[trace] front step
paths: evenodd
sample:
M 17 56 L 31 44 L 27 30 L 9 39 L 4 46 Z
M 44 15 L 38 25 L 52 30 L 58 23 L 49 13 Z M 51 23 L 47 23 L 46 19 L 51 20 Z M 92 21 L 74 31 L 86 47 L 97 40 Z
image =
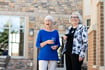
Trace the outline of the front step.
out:
M 0 70 L 6 70 L 6 68 L 10 59 L 10 56 L 6 56 L 6 58 L 1 58 L 0 61 Z
M 0 70 L 5 70 L 5 64 L 6 66 L 5 60 L 6 59 L 0 59 Z
M 5 58 L 0 58 L 0 62 L 4 62 L 5 60 Z
M 5 68 L 4 67 L 0 67 L 0 70 L 5 70 Z
M 5 67 L 5 64 L 7 63 L 3 62 L 0 62 L 0 67 Z

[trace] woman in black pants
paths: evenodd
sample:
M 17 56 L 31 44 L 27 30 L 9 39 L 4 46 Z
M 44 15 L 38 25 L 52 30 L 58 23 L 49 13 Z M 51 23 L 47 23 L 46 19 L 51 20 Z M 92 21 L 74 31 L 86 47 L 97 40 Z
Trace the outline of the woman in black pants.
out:
M 83 62 L 85 55 L 86 50 L 88 45 L 87 41 L 88 41 L 87 33 L 87 29 L 85 25 L 82 24 L 82 22 L 80 14 L 78 12 L 74 12 L 74 14 L 73 12 L 70 18 L 70 23 L 72 24 L 68 29 L 64 37 L 63 35 L 63 37 L 66 41 L 67 39 L 66 43 L 66 47 L 63 49 L 67 51 L 65 51 L 66 63 L 66 70 L 81 70 L 81 66 Z

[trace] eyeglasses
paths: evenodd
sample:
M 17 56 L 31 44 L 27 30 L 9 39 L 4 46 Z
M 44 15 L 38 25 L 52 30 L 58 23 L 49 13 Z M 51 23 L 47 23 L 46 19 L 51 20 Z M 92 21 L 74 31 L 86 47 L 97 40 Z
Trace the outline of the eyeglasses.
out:
M 77 16 L 71 16 L 71 18 L 80 18 Z

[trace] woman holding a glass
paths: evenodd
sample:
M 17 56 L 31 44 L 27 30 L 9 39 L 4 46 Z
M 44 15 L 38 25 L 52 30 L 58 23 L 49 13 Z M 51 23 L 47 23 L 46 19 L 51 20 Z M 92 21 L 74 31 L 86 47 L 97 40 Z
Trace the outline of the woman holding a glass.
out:
M 47 70 L 48 67 L 48 70 L 55 70 L 56 68 L 57 63 L 58 59 L 58 55 L 57 50 L 59 47 L 60 46 L 59 37 L 58 31 L 52 28 L 52 26 L 54 22 L 54 18 L 51 16 L 46 16 L 44 20 L 44 22 L 45 28 L 40 30 L 39 30 L 36 43 L 36 47 L 40 49 L 38 57 L 39 63 L 39 70 Z

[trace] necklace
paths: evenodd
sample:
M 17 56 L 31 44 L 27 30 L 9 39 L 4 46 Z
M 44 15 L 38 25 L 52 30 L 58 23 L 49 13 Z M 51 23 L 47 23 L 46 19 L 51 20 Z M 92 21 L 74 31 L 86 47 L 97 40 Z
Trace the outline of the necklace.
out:
M 72 30 L 71 33 L 74 33 L 74 30 Z
M 72 28 L 71 33 L 74 33 L 76 29 L 77 28 Z

